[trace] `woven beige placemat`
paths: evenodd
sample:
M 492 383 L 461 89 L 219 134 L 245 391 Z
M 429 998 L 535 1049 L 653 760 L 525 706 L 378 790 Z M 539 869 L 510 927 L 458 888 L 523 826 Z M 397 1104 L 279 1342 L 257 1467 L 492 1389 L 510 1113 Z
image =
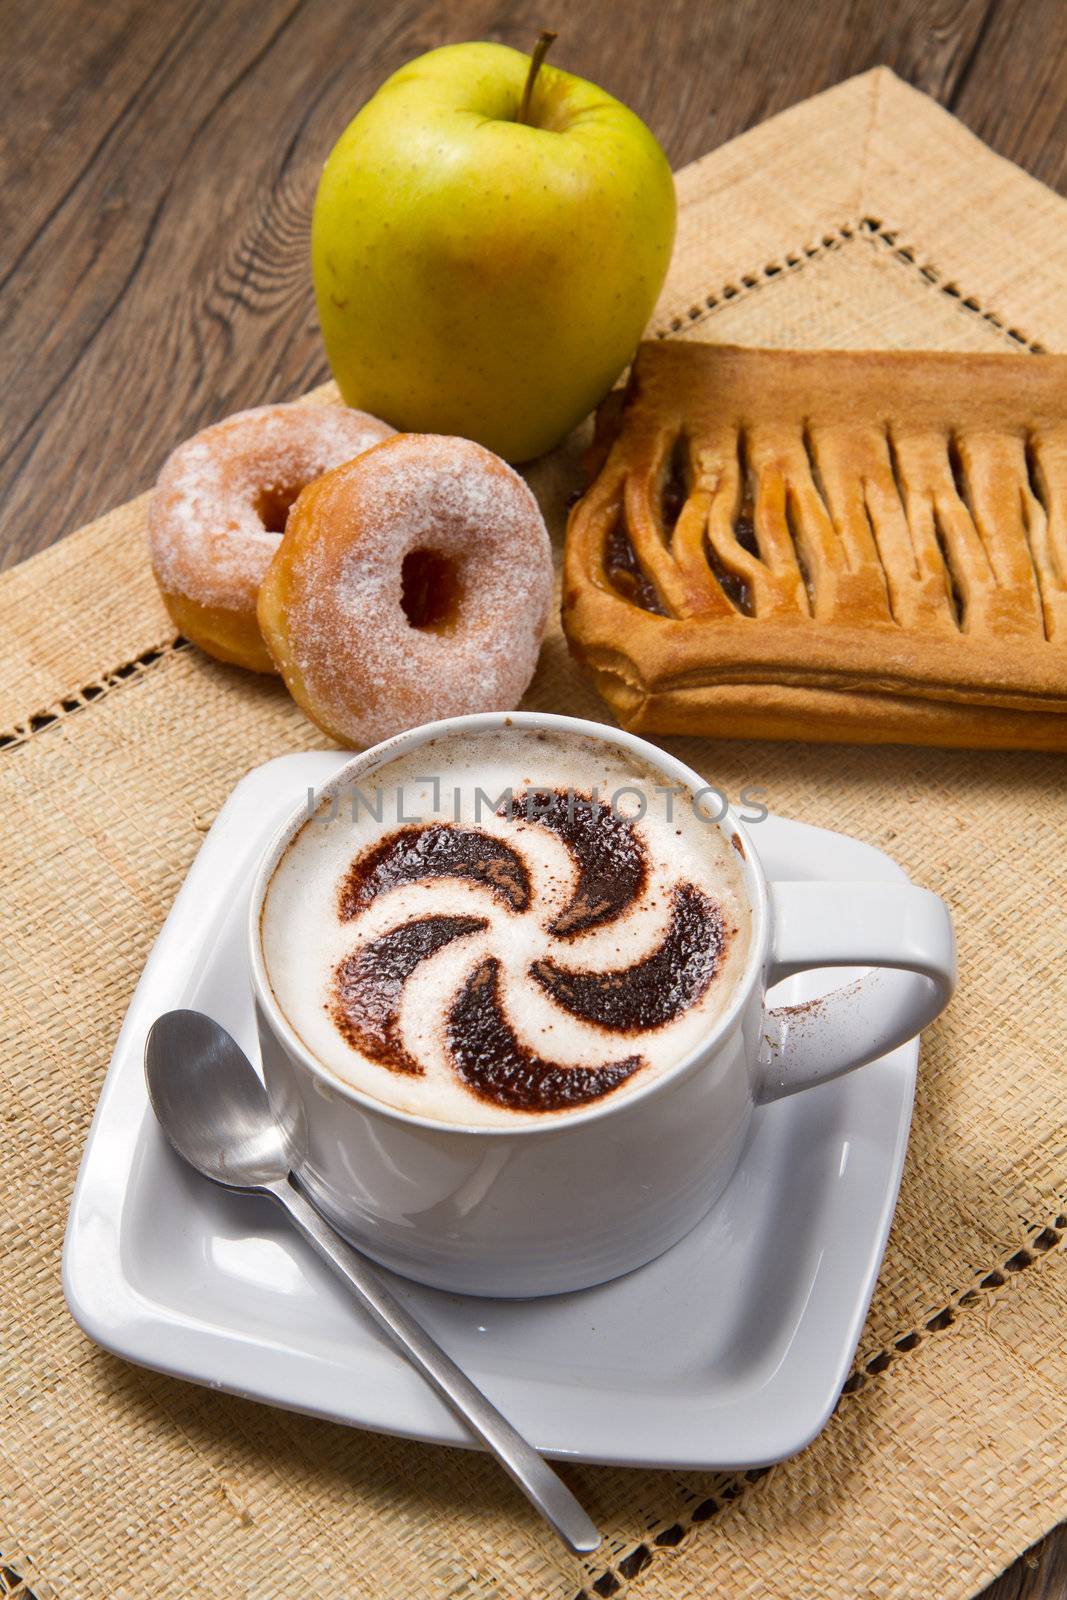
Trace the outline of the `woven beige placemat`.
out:
M 91 1346 L 68 1319 L 58 1284 L 63 1225 L 83 1139 L 121 1017 L 151 943 L 209 822 L 240 774 L 263 759 L 320 742 L 278 686 L 222 667 L 175 642 L 144 560 L 143 502 L 133 502 L 0 579 L 0 1019 L 3 1152 L 0 1386 L 0 1552 L 42 1600 L 223 1594 L 229 1600 L 541 1597 L 838 1597 L 969 1596 L 1067 1511 L 1065 1172 L 1064 864 L 1067 854 L 1063 763 L 1051 756 L 672 741 L 673 748 L 730 790 L 761 782 L 775 810 L 855 834 L 891 851 L 916 879 L 948 897 L 957 915 L 963 977 L 957 1001 L 926 1040 L 903 1191 L 884 1267 L 847 1392 L 823 1435 L 796 1459 L 747 1478 L 573 1467 L 566 1474 L 609 1535 L 605 1549 L 587 1565 L 563 1554 L 494 1466 L 477 1456 L 379 1438 L 207 1392 L 128 1367 Z M 682 172 L 678 255 L 652 327 L 663 335 L 785 345 L 922 346 L 965 349 L 1067 350 L 1067 204 L 990 153 L 942 111 L 880 69 L 795 108 Z M 529 704 L 598 715 L 556 631 L 548 641 Z M 558 537 L 566 496 L 579 480 L 577 439 L 530 473 Z

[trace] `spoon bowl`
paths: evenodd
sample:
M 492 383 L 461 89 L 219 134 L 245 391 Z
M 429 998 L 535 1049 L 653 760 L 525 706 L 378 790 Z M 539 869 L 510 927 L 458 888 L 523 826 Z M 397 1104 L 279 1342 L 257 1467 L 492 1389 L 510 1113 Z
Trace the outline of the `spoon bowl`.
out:
M 264 1088 L 245 1053 L 225 1030 L 201 1012 L 174 1009 L 158 1018 L 147 1036 L 145 1063 L 149 1098 L 160 1125 L 178 1154 L 206 1177 L 229 1187 L 256 1190 L 288 1179 L 290 1164 Z

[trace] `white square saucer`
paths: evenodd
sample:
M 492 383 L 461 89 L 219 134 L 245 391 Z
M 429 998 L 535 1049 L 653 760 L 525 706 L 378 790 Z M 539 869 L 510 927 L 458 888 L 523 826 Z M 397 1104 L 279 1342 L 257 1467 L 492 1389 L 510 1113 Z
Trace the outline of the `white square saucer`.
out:
M 394 1288 L 518 1428 L 545 1454 L 603 1463 L 685 1469 L 750 1468 L 796 1453 L 824 1427 L 849 1369 L 875 1282 L 898 1192 L 914 1091 L 919 1046 L 914 1042 L 849 1076 L 759 1109 L 738 1171 L 709 1217 L 667 1254 L 639 1271 L 597 1288 L 540 1300 L 508 1301 L 454 1296 L 389 1276 Z M 63 1285 L 71 1313 L 90 1338 L 122 1357 L 195 1382 L 366 1428 L 451 1445 L 471 1445 L 466 1430 L 305 1247 L 268 1201 L 224 1193 L 183 1166 L 165 1142 L 148 1107 L 143 1072 L 144 1036 L 158 1013 L 187 1006 L 211 1013 L 258 1059 L 244 942 L 247 899 L 257 858 L 282 819 L 346 759 L 341 753 L 314 752 L 279 758 L 240 781 L 207 836 L 149 957 L 118 1038 L 85 1149 L 64 1242 Z M 770 877 L 899 881 L 905 874 L 886 854 L 845 836 L 769 816 L 752 831 Z M 774 997 L 783 1003 L 806 1000 L 857 975 L 839 970 L 791 978 Z

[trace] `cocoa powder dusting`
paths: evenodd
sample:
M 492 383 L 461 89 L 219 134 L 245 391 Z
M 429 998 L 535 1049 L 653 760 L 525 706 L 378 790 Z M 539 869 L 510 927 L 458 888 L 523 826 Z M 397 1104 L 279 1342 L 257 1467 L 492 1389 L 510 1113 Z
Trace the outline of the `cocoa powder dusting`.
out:
M 447 1041 L 452 1061 L 460 1078 L 478 1097 L 507 1108 L 529 1112 L 550 1112 L 573 1108 L 597 1099 L 614 1089 L 644 1063 L 638 1054 L 594 1067 L 567 1066 L 544 1059 L 518 1040 L 503 1011 L 499 985 L 500 963 L 495 957 L 487 957 L 473 970 L 451 1006 L 447 1028 Z
M 707 989 L 720 962 L 729 937 L 718 905 L 692 884 L 683 884 L 672 891 L 673 908 L 670 926 L 659 948 L 644 960 L 629 967 L 607 972 L 571 970 L 546 957 L 533 963 L 530 970 L 535 979 L 556 1003 L 576 1017 L 616 1032 L 633 1033 L 663 1026 L 694 1004 Z
M 565 843 L 578 868 L 578 882 L 572 898 L 549 926 L 549 932 L 559 937 L 571 937 L 620 916 L 641 894 L 647 879 L 647 855 L 631 821 L 616 814 L 606 802 L 599 801 L 594 809 L 591 796 L 556 790 L 542 800 L 523 792 L 514 797 L 511 811 L 549 829 Z
M 351 921 L 380 894 L 403 884 L 445 877 L 463 879 L 491 890 L 511 911 L 525 912 L 530 902 L 530 878 L 524 861 L 510 846 L 481 831 L 444 824 L 405 827 L 385 837 L 353 862 L 341 883 L 338 906 L 341 921 Z
M 342 960 L 335 969 L 330 1007 L 335 1025 L 353 1048 L 397 1073 L 422 1076 L 424 1067 L 406 1050 L 399 1033 L 399 1011 L 404 985 L 419 963 L 453 940 L 488 927 L 487 920 L 478 917 L 433 915 L 403 923 Z

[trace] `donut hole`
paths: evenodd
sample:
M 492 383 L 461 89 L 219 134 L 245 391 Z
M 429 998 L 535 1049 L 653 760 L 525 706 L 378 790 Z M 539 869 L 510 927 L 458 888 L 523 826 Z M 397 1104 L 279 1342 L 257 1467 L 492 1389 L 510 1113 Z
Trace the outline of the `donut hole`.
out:
M 452 558 L 435 550 L 421 548 L 409 552 L 403 559 L 401 567 L 401 606 L 410 625 L 420 631 L 448 632 L 457 622 L 461 590 L 456 564 Z
M 270 484 L 259 489 L 255 503 L 255 510 L 267 532 L 279 534 L 284 534 L 289 510 L 305 486 L 304 481 L 293 484 Z

